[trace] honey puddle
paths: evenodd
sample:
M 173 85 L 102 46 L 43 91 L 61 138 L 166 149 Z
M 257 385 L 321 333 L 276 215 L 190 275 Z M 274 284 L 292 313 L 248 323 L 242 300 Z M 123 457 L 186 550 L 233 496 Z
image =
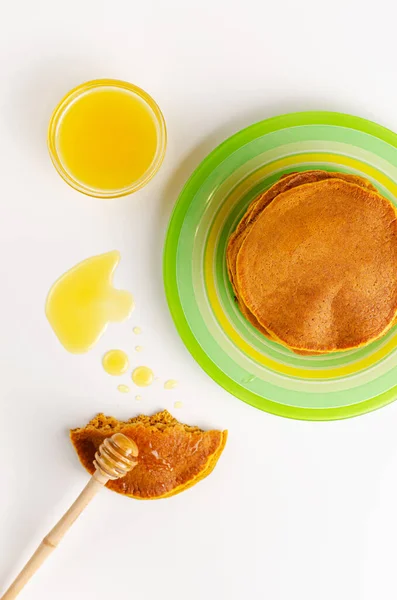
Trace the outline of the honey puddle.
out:
M 140 387 L 146 387 L 152 384 L 154 377 L 153 371 L 149 367 L 143 366 L 138 366 L 132 373 L 132 379 L 135 384 Z
M 75 266 L 59 278 L 52 287 L 47 297 L 45 309 L 48 320 L 59 340 L 66 349 L 73 353 L 84 353 L 93 347 L 105 330 L 108 322 L 119 322 L 128 318 L 134 307 L 133 297 L 129 292 L 115 289 L 112 284 L 114 272 L 120 260 L 120 254 L 117 250 L 89 258 Z
M 109 374 L 115 376 L 121 375 L 127 371 L 129 366 L 129 361 L 128 357 L 124 351 L 120 350 L 109 350 L 104 356 L 102 360 L 102 364 L 105 371 Z

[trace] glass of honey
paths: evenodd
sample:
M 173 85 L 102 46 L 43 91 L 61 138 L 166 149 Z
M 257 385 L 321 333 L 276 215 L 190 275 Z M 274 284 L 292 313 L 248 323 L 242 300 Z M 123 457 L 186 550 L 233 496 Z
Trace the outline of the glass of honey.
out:
M 167 137 L 164 118 L 156 102 L 143 90 L 129 83 L 117 80 L 101 79 L 85 83 L 70 91 L 59 104 L 54 111 L 49 124 L 48 135 L 48 147 L 53 164 L 63 179 L 73 188 L 88 195 L 104 199 L 120 197 L 134 192 L 143 187 L 157 172 L 164 158 Z

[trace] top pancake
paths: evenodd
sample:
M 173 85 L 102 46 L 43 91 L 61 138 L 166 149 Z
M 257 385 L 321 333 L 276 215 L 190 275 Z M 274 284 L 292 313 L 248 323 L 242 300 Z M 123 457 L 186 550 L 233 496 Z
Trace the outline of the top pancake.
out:
M 334 172 L 328 172 L 320 170 L 313 170 L 297 173 L 295 172 L 285 175 L 277 182 L 252 202 L 249 206 L 245 214 L 239 223 L 234 233 L 230 236 L 227 249 L 227 263 L 229 275 L 239 307 L 244 316 L 250 321 L 252 325 L 264 335 L 270 339 L 275 339 L 275 336 L 258 322 L 256 318 L 245 305 L 240 296 L 237 287 L 234 283 L 236 276 L 235 277 L 237 255 L 245 238 L 256 219 L 261 213 L 263 209 L 281 193 L 299 185 L 302 185 L 331 178 L 339 178 L 349 182 L 353 183 L 376 192 L 376 188 L 367 180 L 359 176 Z M 297 353 L 308 354 L 305 350 Z
M 243 239 L 237 252 L 233 284 L 244 304 L 261 326 L 280 342 L 296 350 L 311 353 L 344 350 L 360 346 L 383 335 L 392 325 L 397 312 L 397 228 L 396 211 L 390 202 L 369 188 L 350 183 L 344 175 L 338 173 L 338 178 L 328 178 L 286 189 L 264 205 L 252 224 L 252 215 L 257 211 L 257 204 L 253 205 L 245 224 L 246 236 L 236 230 L 235 242 L 239 234 Z M 228 259 L 229 270 L 232 262 L 230 253 Z M 289 183 L 286 178 L 278 184 Z
M 258 217 L 266 206 L 271 202 L 281 193 L 298 186 L 326 179 L 330 179 L 338 178 L 376 192 L 376 188 L 367 180 L 359 176 L 334 172 L 328 172 L 320 170 L 313 170 L 299 173 L 292 173 L 284 176 L 277 182 L 252 202 L 238 225 L 234 233 L 230 236 L 227 249 L 227 263 L 230 279 L 236 294 L 236 289 L 234 284 L 235 278 L 235 264 L 237 255 L 246 236 Z

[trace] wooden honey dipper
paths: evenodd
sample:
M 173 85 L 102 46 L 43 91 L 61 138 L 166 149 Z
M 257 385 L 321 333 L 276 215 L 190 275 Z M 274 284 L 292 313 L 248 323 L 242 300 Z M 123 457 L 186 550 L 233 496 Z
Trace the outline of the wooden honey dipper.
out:
M 119 432 L 110 437 L 106 438 L 95 455 L 94 465 L 96 469 L 89 482 L 75 501 L 50 532 L 49 532 L 25 566 L 0 600 L 13 600 L 57 546 L 65 534 L 96 494 L 108 481 L 124 477 L 137 463 L 135 459 L 138 455 L 138 449 L 134 441 Z

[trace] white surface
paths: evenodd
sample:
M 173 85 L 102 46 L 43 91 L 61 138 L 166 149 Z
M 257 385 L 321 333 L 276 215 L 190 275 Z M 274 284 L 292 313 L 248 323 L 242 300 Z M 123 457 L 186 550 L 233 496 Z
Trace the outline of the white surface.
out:
M 87 481 L 67 438 L 68 428 L 82 424 L 100 410 L 122 418 L 162 408 L 173 410 L 174 401 L 183 400 L 184 408 L 172 412 L 182 420 L 204 426 L 229 428 L 229 445 L 212 476 L 189 491 L 166 501 L 137 502 L 103 491 L 22 595 L 26 600 L 107 599 L 117 593 L 127 598 L 176 600 L 189 599 L 351 600 L 396 599 L 395 542 L 397 531 L 397 403 L 366 416 L 343 422 L 319 423 L 293 422 L 257 411 L 224 392 L 201 371 L 178 338 L 166 306 L 162 287 L 161 256 L 165 231 L 171 208 L 186 178 L 210 150 L 235 131 L 262 118 L 294 110 L 315 109 L 340 110 L 373 119 L 397 131 L 395 60 L 395 16 L 392 1 L 335 0 L 325 5 L 314 0 L 274 2 L 255 1 L 119 0 L 72 0 L 62 3 L 50 0 L 16 1 L 2 5 L 0 28 L 1 299 L 0 534 L 0 590 L 4 590 L 42 538 Z M 122 78 L 149 90 L 164 111 L 169 133 L 168 151 L 162 170 L 147 188 L 128 198 L 108 202 L 87 198 L 68 188 L 54 171 L 46 152 L 46 126 L 53 106 L 72 86 L 96 77 Z M 115 248 L 122 253 L 115 284 L 134 293 L 137 307 L 130 322 L 111 326 L 97 347 L 85 356 L 71 356 L 62 348 L 45 320 L 43 309 L 47 290 L 59 275 L 83 258 Z M 116 391 L 117 380 L 106 375 L 99 362 L 104 351 L 115 346 L 127 349 L 135 363 L 149 363 L 162 380 L 172 377 L 181 381 L 177 390 L 164 391 L 160 381 L 142 393 L 142 403 Z M 131 331 L 134 324 L 144 329 L 138 341 Z M 146 350 L 135 358 L 133 348 L 139 342 Z

